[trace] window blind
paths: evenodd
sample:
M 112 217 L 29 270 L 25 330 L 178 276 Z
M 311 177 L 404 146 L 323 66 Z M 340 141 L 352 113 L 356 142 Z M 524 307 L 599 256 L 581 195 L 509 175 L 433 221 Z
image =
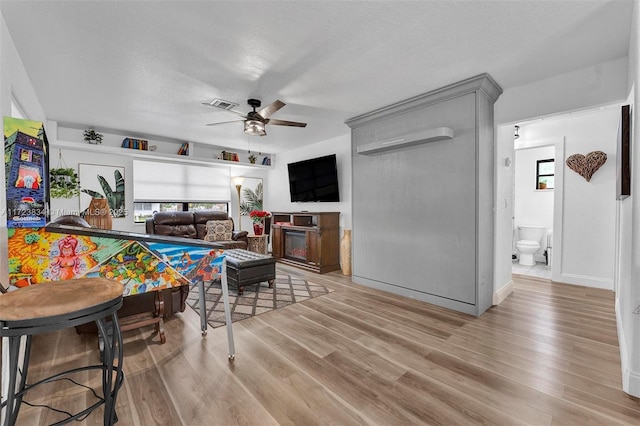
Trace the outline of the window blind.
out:
M 135 202 L 158 201 L 190 202 L 205 201 L 230 202 L 230 172 L 228 167 L 210 167 L 182 164 L 135 160 L 133 160 L 133 193 Z

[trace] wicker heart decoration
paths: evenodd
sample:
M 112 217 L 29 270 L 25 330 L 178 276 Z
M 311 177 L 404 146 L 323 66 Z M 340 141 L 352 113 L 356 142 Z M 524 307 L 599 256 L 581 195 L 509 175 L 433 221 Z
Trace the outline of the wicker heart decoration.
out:
M 587 154 L 586 156 L 581 154 L 574 154 L 567 158 L 566 163 L 569 168 L 585 178 L 587 182 L 589 182 L 594 173 L 603 165 L 604 165 L 607 159 L 606 153 L 599 151 L 594 151 Z

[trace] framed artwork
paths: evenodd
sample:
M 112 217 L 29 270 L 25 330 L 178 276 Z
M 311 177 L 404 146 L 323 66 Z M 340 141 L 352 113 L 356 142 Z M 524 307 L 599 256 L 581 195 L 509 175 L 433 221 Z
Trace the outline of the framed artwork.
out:
M 616 191 L 617 199 L 623 199 L 628 197 L 631 193 L 630 188 L 631 184 L 630 167 L 630 146 L 631 142 L 630 123 L 630 105 L 623 105 L 621 108 L 621 115 L 618 129 L 617 142 L 616 171 Z
M 88 208 L 90 203 L 93 198 L 106 198 L 110 209 L 112 218 L 122 218 L 126 216 L 125 201 L 125 186 L 124 167 L 90 164 L 84 164 L 80 163 L 78 168 L 80 183 L 80 210 L 81 214 Z
M 242 184 L 240 206 L 240 219 L 242 222 L 242 229 L 252 229 L 252 222 L 249 216 L 250 212 L 254 210 L 263 210 L 263 182 L 262 178 L 257 178 L 245 177 Z
M 248 216 L 251 211 L 256 210 L 263 210 L 263 182 L 261 178 L 245 178 L 242 185 L 240 211 L 242 216 Z

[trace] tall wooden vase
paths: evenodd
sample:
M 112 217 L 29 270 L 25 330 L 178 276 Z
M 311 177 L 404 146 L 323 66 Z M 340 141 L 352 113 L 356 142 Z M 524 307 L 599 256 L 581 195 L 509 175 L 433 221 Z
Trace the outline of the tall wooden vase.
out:
M 352 271 L 351 264 L 352 257 L 351 256 L 351 247 L 352 243 L 351 238 L 351 230 L 345 230 L 340 244 L 341 267 L 344 275 L 351 275 Z
M 84 219 L 93 227 L 103 229 L 112 229 L 112 218 L 109 205 L 106 198 L 92 198 L 86 212 Z

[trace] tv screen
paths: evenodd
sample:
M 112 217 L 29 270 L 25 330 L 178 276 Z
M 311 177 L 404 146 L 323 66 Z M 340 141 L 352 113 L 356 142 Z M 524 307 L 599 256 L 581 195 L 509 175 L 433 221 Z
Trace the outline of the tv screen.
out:
M 338 179 L 337 175 L 336 154 L 330 155 L 288 164 L 289 181 L 291 202 L 338 202 L 339 198 Z

